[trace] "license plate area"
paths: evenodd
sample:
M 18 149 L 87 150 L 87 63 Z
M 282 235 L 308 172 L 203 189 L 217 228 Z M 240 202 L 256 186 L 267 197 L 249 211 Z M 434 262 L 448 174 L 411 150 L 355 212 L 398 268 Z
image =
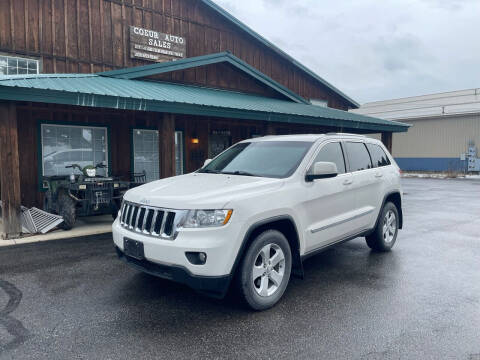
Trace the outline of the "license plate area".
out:
M 142 260 L 145 258 L 144 253 L 144 244 L 141 242 L 131 239 L 125 237 L 124 240 L 124 254 L 138 260 Z

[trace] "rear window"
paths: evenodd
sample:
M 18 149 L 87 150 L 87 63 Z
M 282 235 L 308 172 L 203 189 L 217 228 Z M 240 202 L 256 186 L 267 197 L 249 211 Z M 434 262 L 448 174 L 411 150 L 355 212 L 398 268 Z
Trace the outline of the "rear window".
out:
M 378 167 L 387 166 L 391 164 L 389 159 L 387 155 L 380 145 L 372 144 L 366 144 L 369 152 L 370 153 L 373 164 L 374 167 Z
M 358 142 L 346 142 L 345 145 L 350 167 L 350 171 L 358 171 L 372 168 L 372 164 L 371 161 L 370 156 L 364 143 Z

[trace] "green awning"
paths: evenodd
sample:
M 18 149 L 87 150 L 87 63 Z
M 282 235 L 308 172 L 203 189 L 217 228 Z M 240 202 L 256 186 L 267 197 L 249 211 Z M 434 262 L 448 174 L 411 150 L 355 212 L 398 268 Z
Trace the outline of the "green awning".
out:
M 90 74 L 41 74 L 39 75 L 24 75 L 0 76 L 0 99 L 5 100 L 38 102 L 91 107 L 172 113 L 279 122 L 338 127 L 354 130 L 356 129 L 369 132 L 403 132 L 408 130 L 408 124 L 380 119 L 329 108 L 231 91 L 165 82 L 123 79 Z

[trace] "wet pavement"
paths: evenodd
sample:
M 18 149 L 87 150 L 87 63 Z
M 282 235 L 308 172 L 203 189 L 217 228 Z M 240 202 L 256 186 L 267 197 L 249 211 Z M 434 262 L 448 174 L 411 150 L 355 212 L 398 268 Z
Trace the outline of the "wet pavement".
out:
M 137 272 L 116 259 L 109 234 L 92 239 L 56 241 L 0 248 L 0 359 L 62 359 L 69 358 L 114 359 L 266 358 L 279 359 L 457 359 L 480 360 L 480 180 L 404 179 L 405 225 L 391 254 L 371 253 L 363 239 L 356 239 L 307 260 L 305 264 L 306 280 L 293 279 L 281 303 L 269 311 L 254 313 L 243 308 L 232 296 L 222 301 L 203 297 L 183 286 Z

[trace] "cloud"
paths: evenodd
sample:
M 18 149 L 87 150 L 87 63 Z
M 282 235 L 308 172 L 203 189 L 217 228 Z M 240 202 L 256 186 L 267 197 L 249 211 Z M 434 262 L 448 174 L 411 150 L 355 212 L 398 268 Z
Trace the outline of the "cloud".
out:
M 323 0 L 214 0 L 220 5 L 289 54 L 317 73 L 322 77 L 358 101 L 363 102 L 469 88 L 480 87 L 480 72 L 477 67 L 480 62 L 480 43 L 478 39 L 478 15 L 480 11 L 480 0 L 343 0 L 339 1 Z

